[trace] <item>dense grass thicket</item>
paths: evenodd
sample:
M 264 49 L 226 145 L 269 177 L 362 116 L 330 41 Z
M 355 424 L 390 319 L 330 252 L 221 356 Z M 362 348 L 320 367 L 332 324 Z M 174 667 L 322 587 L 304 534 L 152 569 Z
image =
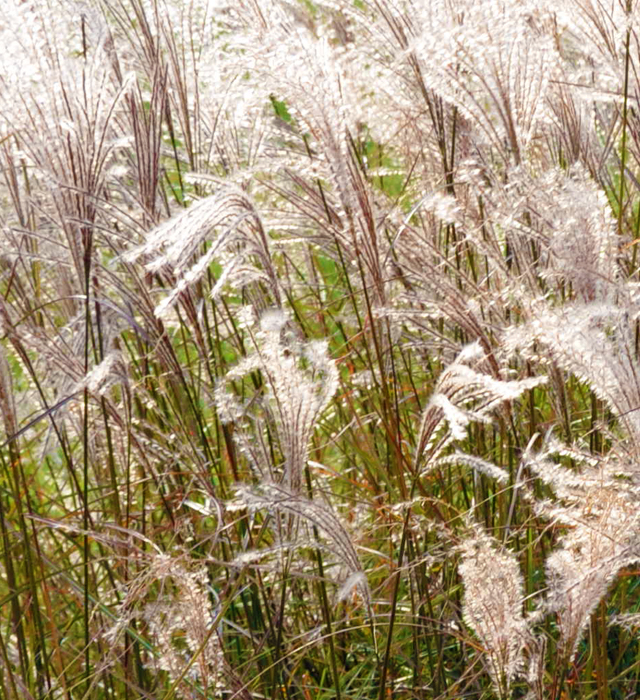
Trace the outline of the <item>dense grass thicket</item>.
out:
M 640 288 L 640 4 L 628 0 L 2 0 L 0 72 L 0 692 L 2 700 L 192 700 L 579 699 L 634 698 L 640 694 Z

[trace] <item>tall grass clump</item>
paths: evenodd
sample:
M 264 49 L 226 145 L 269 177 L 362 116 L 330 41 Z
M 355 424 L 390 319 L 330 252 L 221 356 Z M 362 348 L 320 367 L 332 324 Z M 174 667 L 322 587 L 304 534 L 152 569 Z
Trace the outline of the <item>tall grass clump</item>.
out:
M 222 698 L 284 700 L 518 698 L 633 698 L 640 688 L 640 292 L 637 261 L 640 226 L 639 8 L 633 0 L 230 0 L 4 0 L 0 34 L 0 481 L 0 697 L 15 700 Z

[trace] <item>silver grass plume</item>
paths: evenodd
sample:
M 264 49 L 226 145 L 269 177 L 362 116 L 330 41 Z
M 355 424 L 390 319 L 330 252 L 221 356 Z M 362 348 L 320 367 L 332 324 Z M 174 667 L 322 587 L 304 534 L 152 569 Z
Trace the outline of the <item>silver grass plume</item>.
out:
M 224 422 L 236 422 L 240 445 L 262 477 L 274 478 L 276 465 L 272 465 L 267 452 L 260 449 L 262 415 L 275 429 L 284 460 L 282 482 L 294 493 L 299 493 L 310 441 L 317 421 L 336 391 L 338 384 L 338 372 L 334 362 L 328 357 L 326 343 L 322 341 L 300 342 L 292 332 L 286 315 L 280 310 L 267 311 L 257 323 L 252 308 L 245 308 L 240 316 L 241 325 L 246 328 L 251 349 L 247 357 L 228 373 L 216 391 L 216 402 L 220 419 Z M 226 387 L 229 383 L 239 380 L 258 370 L 263 380 L 263 396 L 256 395 L 243 406 Z M 251 429 L 248 422 L 251 417 L 256 419 Z
M 561 295 L 569 284 L 576 299 L 585 302 L 609 300 L 620 275 L 618 256 L 620 238 L 604 191 L 593 180 L 585 168 L 575 164 L 565 170 L 554 167 L 539 171 L 526 164 L 508 169 L 503 182 L 494 175 L 490 178 L 470 163 L 460 167 L 460 176 L 476 193 L 482 193 L 484 217 L 488 220 L 480 226 L 465 225 L 465 234 L 476 249 L 491 260 L 492 286 L 500 291 L 503 302 L 511 304 L 515 295 L 526 307 L 547 290 Z M 504 246 L 508 242 L 509 254 L 505 257 Z
M 252 294 L 252 301 L 262 310 L 269 305 L 280 305 L 280 283 L 271 258 L 269 238 L 257 209 L 247 193 L 241 189 L 221 181 L 217 193 L 199 201 L 152 231 L 144 243 L 123 256 L 129 263 L 143 258 L 150 273 L 170 273 L 176 277 L 175 286 L 156 308 L 156 316 L 164 316 L 184 291 L 201 279 L 214 261 L 222 265 L 223 270 L 211 293 L 213 298 L 217 298 L 227 284 L 241 290 L 253 283 L 264 283 L 261 292 Z M 206 252 L 200 253 L 204 242 L 211 243 Z
M 442 373 L 437 383 L 433 394 L 423 414 L 416 456 L 416 463 L 420 463 L 427 448 L 426 461 L 430 462 L 440 454 L 452 441 L 465 439 L 467 426 L 473 422 L 490 422 L 492 412 L 502 403 L 516 399 L 525 391 L 544 383 L 545 377 L 536 377 L 519 380 L 506 381 L 494 378 L 482 371 L 483 363 L 487 362 L 487 356 L 480 343 L 476 341 L 462 349 L 456 359 Z M 448 426 L 443 436 L 438 437 L 438 428 L 446 421 Z
M 156 651 L 146 663 L 154 672 L 165 671 L 176 685 L 176 693 L 184 698 L 193 698 L 193 683 L 219 694 L 231 679 L 224 658 L 220 628 L 212 630 L 211 626 L 216 617 L 209 588 L 209 577 L 205 567 L 194 568 L 187 559 L 154 552 L 143 572 L 129 583 L 122 600 L 116 625 L 105 633 L 105 639 L 116 649 L 133 618 L 143 618 Z M 199 654 L 192 664 L 192 655 Z M 187 665 L 191 666 L 185 675 L 184 671 Z M 159 582 L 159 593 L 155 593 Z M 155 600 L 148 602 L 153 595 Z
M 545 20 L 551 15 L 543 9 L 538 10 L 536 20 L 530 4 L 513 0 L 461 0 L 455 3 L 438 0 L 424 3 L 385 3 L 385 19 L 389 25 L 388 40 L 398 53 L 397 64 L 405 63 L 413 69 L 418 87 L 426 87 L 460 112 L 463 118 L 475 126 L 475 148 L 495 149 L 495 154 L 505 163 L 517 163 L 531 156 L 548 117 L 545 97 L 551 82 L 558 73 L 558 54 L 551 31 L 545 31 Z
M 576 653 L 578 644 L 594 610 L 607 593 L 616 576 L 621 569 L 640 559 L 637 543 L 638 535 L 638 502 L 631 502 L 621 494 L 614 494 L 608 487 L 588 492 L 586 502 L 572 509 L 563 509 L 561 513 L 563 521 L 572 520 L 569 532 L 562 541 L 562 546 L 550 554 L 545 563 L 549 591 L 546 601 L 547 610 L 556 613 L 561 637 L 561 648 L 568 659 L 572 660 Z
M 236 498 L 250 510 L 266 510 L 276 513 L 285 514 L 306 522 L 317 529 L 327 543 L 327 547 L 337 558 L 346 573 L 340 589 L 339 598 L 343 598 L 356 587 L 368 607 L 370 602 L 370 595 L 366 577 L 350 535 L 334 512 L 326 505 L 299 495 L 277 484 L 267 482 L 255 487 L 240 484 L 236 488 Z M 304 540 L 304 546 L 312 546 L 312 540 Z
M 548 612 L 556 613 L 561 637 L 561 647 L 567 658 L 572 659 L 593 611 L 606 594 L 619 571 L 640 559 L 638 540 L 640 536 L 640 492 L 637 480 L 629 479 L 630 463 L 634 460 L 611 453 L 605 457 L 593 455 L 565 447 L 551 439 L 540 454 L 527 453 L 526 466 L 555 490 L 557 500 L 538 504 L 537 508 L 541 515 L 567 530 L 558 548 L 549 555 L 546 561 L 548 592 L 544 606 Z M 569 458 L 581 467 L 578 472 L 558 464 L 550 458 L 554 453 Z
M 495 688 L 501 697 L 508 697 L 511 683 L 521 668 L 525 646 L 529 643 L 531 635 L 523 612 L 524 588 L 522 575 L 515 555 L 504 548 L 483 530 L 464 541 L 460 548 L 462 557 L 459 569 L 465 589 L 463 608 L 464 620 L 480 639 L 487 661 L 487 667 Z
M 388 246 L 382 221 L 386 219 L 388 207 L 381 207 L 370 177 L 363 170 L 364 161 L 356 153 L 356 144 L 366 139 L 368 128 L 380 120 L 382 112 L 372 99 L 374 86 L 385 68 L 357 48 L 356 38 L 336 25 L 337 14 L 331 4 L 320 3 L 317 12 L 306 12 L 294 5 L 272 0 L 265 0 L 255 6 L 253 20 L 236 47 L 242 60 L 237 64 L 247 76 L 247 81 L 237 81 L 233 88 L 244 93 L 251 92 L 261 106 L 274 98 L 287 104 L 290 122 L 279 122 L 281 134 L 275 133 L 270 140 L 271 149 L 284 139 L 292 145 L 285 149 L 286 156 L 280 159 L 278 177 L 284 176 L 284 188 L 271 176 L 262 182 L 271 190 L 280 192 L 296 212 L 308 219 L 315 202 L 318 207 L 312 218 L 328 219 L 327 224 L 313 226 L 314 238 L 335 254 L 336 246 L 345 250 L 363 276 L 375 308 L 384 305 L 386 278 L 382 260 Z M 354 18 L 354 10 L 345 4 L 339 11 L 346 17 Z M 321 197 L 316 196 L 318 180 L 326 181 Z M 302 200 L 297 193 L 300 186 L 311 196 Z M 287 216 L 282 219 L 290 228 L 292 217 Z M 389 135 L 390 125 L 384 124 L 385 136 Z M 303 225 L 304 236 L 308 236 L 308 226 Z
M 528 357 L 548 364 L 550 355 L 561 368 L 587 383 L 595 394 L 606 403 L 619 420 L 636 447 L 640 447 L 640 381 L 636 351 L 635 326 L 640 309 L 633 289 L 617 289 L 617 300 L 568 304 L 559 309 L 549 308 L 548 303 L 538 302 L 532 305 L 531 322 L 507 333 L 506 341 L 510 348 L 519 349 Z

